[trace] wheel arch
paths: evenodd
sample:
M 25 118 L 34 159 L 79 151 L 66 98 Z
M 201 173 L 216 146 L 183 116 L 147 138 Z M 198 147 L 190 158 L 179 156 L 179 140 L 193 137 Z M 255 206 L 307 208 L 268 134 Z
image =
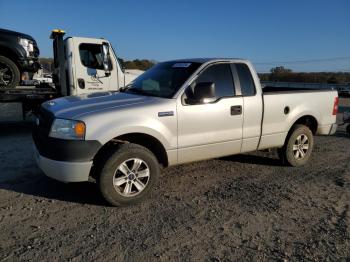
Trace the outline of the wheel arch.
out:
M 284 142 L 284 146 L 290 136 L 293 131 L 293 128 L 297 125 L 304 125 L 308 127 L 311 131 L 314 136 L 317 132 L 318 126 L 318 122 L 316 118 L 313 116 L 308 114 L 306 115 L 301 116 L 294 121 L 290 127 Z
M 104 162 L 115 150 L 118 145 L 128 143 L 132 143 L 140 145 L 146 148 L 152 152 L 158 160 L 159 164 L 163 166 L 163 167 L 167 167 L 169 164 L 168 156 L 165 148 L 162 143 L 158 139 L 151 135 L 144 133 L 128 133 L 119 135 L 110 140 L 101 147 L 95 155 L 93 159 L 94 169 L 91 176 L 96 177 L 96 171 L 102 167 L 99 164 Z
M 18 59 L 19 55 L 17 54 L 16 50 L 14 50 L 6 46 L 0 45 L 0 55 L 6 57 L 12 61 L 14 63 L 15 63 L 21 73 L 22 71 L 22 69 L 19 63 L 18 64 Z
M 300 117 L 296 120 L 294 122 L 291 126 L 289 130 L 289 134 L 292 131 L 293 127 L 300 124 L 303 125 L 307 126 L 312 132 L 314 136 L 317 132 L 318 127 L 318 123 L 317 118 L 311 115 L 305 115 Z

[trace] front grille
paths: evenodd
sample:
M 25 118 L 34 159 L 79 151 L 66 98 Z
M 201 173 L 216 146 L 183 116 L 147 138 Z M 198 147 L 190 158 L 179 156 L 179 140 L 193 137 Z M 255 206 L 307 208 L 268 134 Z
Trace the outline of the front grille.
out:
M 35 128 L 34 132 L 40 133 L 41 135 L 48 136 L 54 119 L 54 115 L 49 111 L 42 107 L 40 107 L 40 108 L 36 115 L 39 121 L 38 120 L 39 125 L 36 124 L 34 130 Z

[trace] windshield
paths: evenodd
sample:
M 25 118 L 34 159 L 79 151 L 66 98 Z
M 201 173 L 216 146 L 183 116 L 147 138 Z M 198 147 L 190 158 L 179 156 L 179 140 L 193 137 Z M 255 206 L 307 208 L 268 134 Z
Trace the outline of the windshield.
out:
M 201 64 L 200 63 L 184 62 L 164 62 L 156 65 L 138 77 L 126 87 L 125 92 L 130 93 L 135 93 L 143 95 L 154 96 L 166 98 L 171 98 L 179 89 L 184 83 L 194 72 Z

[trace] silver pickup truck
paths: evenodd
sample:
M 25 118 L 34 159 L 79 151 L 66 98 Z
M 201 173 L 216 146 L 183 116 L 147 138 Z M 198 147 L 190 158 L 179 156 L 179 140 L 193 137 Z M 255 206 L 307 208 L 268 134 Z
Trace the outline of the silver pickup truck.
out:
M 313 134 L 330 135 L 336 131 L 336 117 L 338 106 L 338 95 L 336 91 L 328 90 L 294 90 L 286 88 L 261 87 L 258 76 L 249 61 L 238 59 L 187 59 L 160 63 L 137 78 L 127 86 L 117 92 L 106 92 L 59 98 L 43 104 L 38 112 L 33 134 L 37 163 L 46 175 L 55 179 L 66 182 L 88 181 L 91 177 L 96 180 L 105 199 L 113 205 L 126 205 L 138 202 L 147 196 L 159 177 L 161 168 L 180 164 L 270 148 L 277 148 L 280 157 L 283 162 L 292 166 L 304 165 L 309 159 L 314 145 Z

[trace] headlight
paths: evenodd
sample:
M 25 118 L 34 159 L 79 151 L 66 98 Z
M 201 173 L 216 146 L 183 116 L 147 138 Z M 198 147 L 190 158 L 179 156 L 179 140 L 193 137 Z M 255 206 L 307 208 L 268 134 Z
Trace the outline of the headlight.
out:
M 51 127 L 51 129 L 49 135 L 50 137 L 63 139 L 72 140 L 84 140 L 86 128 L 84 123 L 80 121 L 71 120 L 63 119 L 55 119 Z
M 24 38 L 18 38 L 18 43 L 25 49 L 27 49 L 29 42 L 29 40 Z
M 23 47 L 26 52 L 27 56 L 30 56 L 30 52 L 33 52 L 34 50 L 33 42 L 31 40 L 24 38 L 18 38 L 18 43 Z

